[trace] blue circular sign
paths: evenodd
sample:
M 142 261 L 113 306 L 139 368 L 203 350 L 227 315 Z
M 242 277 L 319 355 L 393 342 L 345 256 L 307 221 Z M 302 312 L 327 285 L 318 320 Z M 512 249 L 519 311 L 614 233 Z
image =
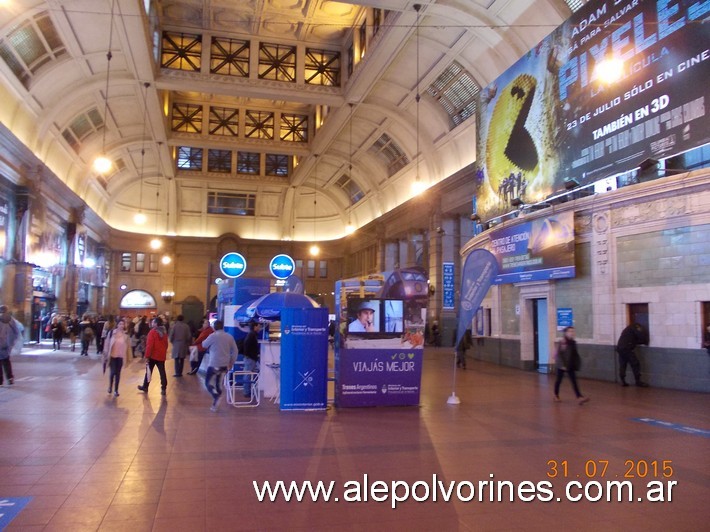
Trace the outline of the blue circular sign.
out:
M 247 266 L 246 260 L 240 253 L 234 252 L 230 252 L 223 256 L 220 261 L 220 271 L 227 277 L 232 278 L 236 278 L 245 273 Z
M 279 254 L 272 258 L 269 268 L 272 275 L 278 279 L 286 279 L 294 273 L 295 269 L 295 261 L 290 256 L 283 254 Z

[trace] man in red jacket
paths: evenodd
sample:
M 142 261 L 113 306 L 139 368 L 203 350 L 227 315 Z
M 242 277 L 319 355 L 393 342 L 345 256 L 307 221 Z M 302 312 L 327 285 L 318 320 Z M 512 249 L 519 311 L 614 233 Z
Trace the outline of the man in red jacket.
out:
M 161 317 L 155 317 L 151 323 L 151 329 L 147 336 L 146 345 L 145 357 L 147 361 L 146 373 L 143 385 L 139 385 L 138 389 L 143 392 L 147 393 L 153 369 L 157 365 L 161 381 L 161 395 L 165 396 L 167 385 L 167 377 L 165 369 L 165 364 L 168 345 L 168 336 L 162 321 Z

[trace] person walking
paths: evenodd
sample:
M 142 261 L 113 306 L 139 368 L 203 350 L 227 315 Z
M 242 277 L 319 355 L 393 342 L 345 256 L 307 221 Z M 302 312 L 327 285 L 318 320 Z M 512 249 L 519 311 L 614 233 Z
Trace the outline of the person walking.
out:
M 630 365 L 635 379 L 636 386 L 641 387 L 648 387 L 648 384 L 641 380 L 640 362 L 635 352 L 636 345 L 648 345 L 649 342 L 647 333 L 643 326 L 637 323 L 633 323 L 625 328 L 622 332 L 616 346 L 619 358 L 619 374 L 622 386 L 627 387 L 626 374 L 627 365 Z
M 146 373 L 143 384 L 136 387 L 142 392 L 147 393 L 149 388 L 150 380 L 154 367 L 158 366 L 161 382 L 161 395 L 166 395 L 167 382 L 167 378 L 165 370 L 165 364 L 168 346 L 168 338 L 161 318 L 157 317 L 151 321 L 151 328 L 146 338 L 146 342 L 145 357 L 147 361 Z
M 88 352 L 91 342 L 94 338 L 95 334 L 92 322 L 88 316 L 84 316 L 83 320 L 79 323 L 80 330 L 80 334 L 82 350 L 81 351 L 80 356 L 88 356 Z
M 105 343 L 107 338 L 110 333 L 116 326 L 116 321 L 113 315 L 110 315 L 108 319 L 103 324 L 100 331 L 100 339 L 99 350 L 102 354 L 104 351 Z
M 174 377 L 183 377 L 184 360 L 189 354 L 189 347 L 192 342 L 192 336 L 189 325 L 185 323 L 183 315 L 178 315 L 174 324 L 169 330 L 168 337 L 172 345 L 172 356 L 175 368 Z
M 65 333 L 64 326 L 63 322 L 59 316 L 52 317 L 50 328 L 51 328 L 53 343 L 53 351 L 59 350 L 61 347 L 61 343 Z
M 258 323 L 250 323 L 250 330 L 244 340 L 244 347 L 243 351 L 244 357 L 244 371 L 253 372 L 258 371 L 259 360 L 260 356 L 260 347 L 258 341 L 258 334 L 260 327 Z M 244 397 L 251 397 L 251 380 L 245 376 L 243 393 Z
M 0 304 L 0 385 L 3 384 L 4 377 L 6 377 L 10 386 L 14 383 L 14 378 L 10 356 L 15 348 L 19 338 L 21 337 L 21 331 L 18 326 L 19 322 L 13 318 L 7 306 Z
M 75 350 L 77 338 L 80 330 L 80 323 L 76 315 L 72 315 L 67 321 L 71 351 L 74 352 Z
M 104 363 L 109 365 L 109 382 L 108 393 L 113 393 L 114 397 L 119 397 L 119 385 L 122 367 L 128 364 L 130 359 L 129 355 L 130 351 L 130 338 L 126 331 L 126 324 L 124 319 L 120 319 L 115 323 L 115 327 L 111 329 L 104 341 L 103 355 Z
M 456 348 L 456 367 L 459 368 L 466 369 L 466 353 L 468 349 L 472 347 L 473 343 L 471 331 L 470 329 L 467 329 L 464 334 Z
M 554 398 L 556 402 L 560 402 L 559 393 L 560 385 L 565 373 L 569 376 L 575 394 L 579 404 L 581 405 L 589 401 L 589 398 L 582 395 L 579 389 L 576 378 L 576 373 L 579 369 L 581 364 L 581 359 L 577 349 L 577 345 L 575 337 L 575 328 L 570 326 L 565 328 L 563 332 L 563 336 L 557 343 L 555 355 L 555 360 L 557 375 L 554 387 Z
M 198 360 L 190 362 L 191 366 L 191 371 L 187 374 L 193 375 L 197 373 L 199 369 L 207 349 L 201 343 L 215 331 L 209 323 L 209 319 L 205 318 L 202 323 L 202 327 L 199 331 L 200 333 L 192 345 L 198 348 Z
M 238 349 L 235 341 L 232 335 L 223 330 L 224 326 L 222 320 L 216 320 L 214 324 L 215 331 L 202 342 L 203 347 L 207 348 L 207 370 L 205 380 L 205 387 L 211 395 L 213 400 L 210 410 L 217 413 L 222 395 L 222 380 L 224 375 L 235 363 L 238 353 Z M 212 380 L 216 382 L 212 386 Z

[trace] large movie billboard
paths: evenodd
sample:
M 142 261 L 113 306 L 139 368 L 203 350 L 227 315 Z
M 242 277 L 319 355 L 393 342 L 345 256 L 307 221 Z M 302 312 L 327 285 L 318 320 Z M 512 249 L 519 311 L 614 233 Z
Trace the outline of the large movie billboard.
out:
M 574 233 L 574 215 L 572 211 L 562 213 L 522 223 L 490 232 L 490 249 L 498 263 L 498 274 L 492 283 L 497 284 L 567 278 L 575 278 Z
M 592 0 L 481 92 L 479 105 L 478 150 L 479 181 L 478 210 L 482 217 L 489 218 L 507 211 L 513 198 L 519 197 L 528 203 L 540 201 L 564 187 L 564 180 L 573 178 L 583 184 L 631 169 L 647 158 L 664 158 L 710 142 L 710 123 L 706 109 L 710 87 L 710 28 L 706 19 L 710 13 L 710 0 Z M 613 82 L 604 81 L 597 67 L 611 59 L 622 63 L 620 78 Z

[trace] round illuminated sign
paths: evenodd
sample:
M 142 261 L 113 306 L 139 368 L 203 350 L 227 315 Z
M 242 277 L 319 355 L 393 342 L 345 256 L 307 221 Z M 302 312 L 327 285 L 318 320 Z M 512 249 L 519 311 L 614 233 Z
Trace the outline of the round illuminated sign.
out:
M 246 259 L 241 254 L 234 252 L 230 252 L 223 256 L 220 261 L 220 270 L 227 278 L 236 278 L 245 273 L 247 266 Z
M 294 273 L 295 269 L 295 262 L 290 256 L 283 254 L 279 254 L 272 258 L 269 268 L 272 275 L 278 279 L 286 279 Z

